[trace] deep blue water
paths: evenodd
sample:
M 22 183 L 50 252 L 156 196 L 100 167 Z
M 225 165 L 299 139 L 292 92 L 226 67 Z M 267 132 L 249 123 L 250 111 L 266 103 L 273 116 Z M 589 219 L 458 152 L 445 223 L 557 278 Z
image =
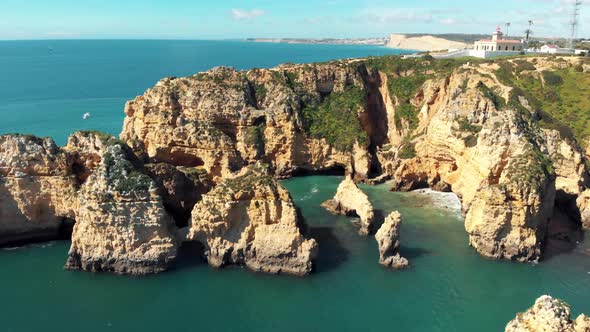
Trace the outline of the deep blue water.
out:
M 69 134 L 80 129 L 96 129 L 118 135 L 121 131 L 125 102 L 141 94 L 160 79 L 167 76 L 186 76 L 221 65 L 243 69 L 272 67 L 285 62 L 301 63 L 326 61 L 337 59 L 402 53 L 398 50 L 372 46 L 280 44 L 231 41 L 163 41 L 129 40 L 106 40 L 102 41 L 8 41 L 0 42 L 0 134 L 18 132 L 52 137 L 60 144 L 64 144 Z M 86 120 L 81 119 L 88 111 L 92 116 Z

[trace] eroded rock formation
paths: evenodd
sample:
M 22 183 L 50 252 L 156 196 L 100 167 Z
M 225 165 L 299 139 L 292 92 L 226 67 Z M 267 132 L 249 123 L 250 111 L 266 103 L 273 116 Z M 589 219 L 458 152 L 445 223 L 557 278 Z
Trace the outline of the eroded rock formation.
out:
M 201 166 L 215 178 L 225 176 L 245 165 L 261 160 L 270 163 L 279 177 L 285 177 L 301 171 L 326 171 L 339 168 L 367 176 L 370 169 L 371 159 L 368 154 L 366 143 L 358 143 L 348 151 L 338 149 L 324 140 L 306 135 L 302 116 L 304 108 L 317 106 L 327 96 L 333 93 L 343 93 L 352 87 L 363 88 L 362 75 L 351 67 L 332 63 L 286 68 L 279 67 L 271 70 L 256 69 L 245 72 L 240 72 L 222 66 L 190 77 L 163 79 L 141 96 L 127 103 L 125 122 L 121 138 L 126 141 L 141 155 L 176 166 L 194 167 Z M 353 112 L 364 113 L 362 103 Z
M 375 212 L 372 205 L 369 200 L 368 196 L 361 190 L 358 187 L 351 177 L 347 176 L 339 186 L 335 195 L 334 198 L 323 203 L 322 206 L 332 213 L 348 216 L 356 216 L 360 218 L 360 228 L 359 233 L 362 235 L 367 235 L 371 233 L 373 225 L 375 221 Z
M 72 161 L 50 138 L 40 138 L 24 135 L 2 135 L 0 139 L 0 245 L 21 242 L 56 239 L 71 226 L 75 216 L 77 183 L 72 171 Z
M 545 295 L 536 300 L 535 305 L 523 313 L 519 313 L 514 320 L 510 321 L 506 327 L 505 332 L 585 332 L 590 331 L 590 318 L 584 315 L 580 315 L 574 322 L 571 318 L 571 310 L 568 304 L 563 301 Z
M 312 269 L 312 261 L 316 255 L 317 247 L 315 240 L 305 238 L 301 229 L 301 225 L 296 208 L 289 194 L 273 177 L 266 166 L 258 163 L 247 167 L 237 174 L 225 178 L 210 192 L 204 195 L 201 201 L 194 207 L 188 238 L 193 241 L 198 241 L 204 245 L 205 255 L 210 265 L 217 267 L 233 264 L 244 265 L 253 270 L 271 273 L 284 273 L 298 275 L 308 275 Z
M 548 222 L 553 213 L 556 191 L 556 175 L 550 159 L 546 157 L 547 147 L 543 134 L 526 115 L 524 105 L 507 107 L 502 100 L 519 100 L 508 87 L 502 86 L 486 68 L 465 66 L 448 77 L 426 82 L 413 101 L 421 108 L 418 127 L 409 134 L 417 137 L 380 154 L 381 164 L 394 179 L 398 189 L 413 189 L 426 186 L 443 189 L 450 188 L 461 197 L 466 217 L 466 229 L 470 236 L 470 243 L 480 254 L 492 258 L 502 258 L 523 261 L 539 261 Z M 573 187 L 579 180 L 562 178 L 562 187 Z M 402 151 L 408 149 L 412 152 L 403 156 Z M 562 168 L 566 175 L 568 165 L 564 164 Z M 579 173 L 576 165 L 570 167 L 576 169 L 576 177 Z
M 377 232 L 375 236 L 379 247 L 380 258 L 379 263 L 384 266 L 399 269 L 406 268 L 409 264 L 408 260 L 400 255 L 399 251 L 400 243 L 400 226 L 402 221 L 400 213 L 396 211 L 390 214 L 385 220 L 383 224 Z
M 103 148 L 104 152 L 100 156 L 100 162 L 80 190 L 79 199 L 79 210 L 76 214 L 76 223 L 73 230 L 71 247 L 66 265 L 67 269 L 79 269 L 92 272 L 105 271 L 124 274 L 142 275 L 164 271 L 175 260 L 178 244 L 173 235 L 174 225 L 172 218 L 166 213 L 155 183 L 143 171 L 143 166 L 127 146 L 122 143 L 115 142 Z

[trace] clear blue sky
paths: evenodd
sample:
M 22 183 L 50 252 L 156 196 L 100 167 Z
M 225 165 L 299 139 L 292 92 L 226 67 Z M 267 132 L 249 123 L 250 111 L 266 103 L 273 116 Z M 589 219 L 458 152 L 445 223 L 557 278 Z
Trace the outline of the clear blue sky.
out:
M 358 37 L 384 36 L 396 32 L 447 33 L 451 32 L 470 33 L 490 33 L 498 23 L 512 22 L 511 35 L 521 34 L 530 18 L 536 23 L 534 28 L 536 36 L 568 36 L 572 0 L 494 0 L 490 1 L 472 0 L 414 0 L 410 1 L 392 0 L 387 1 L 369 0 L 220 0 L 213 1 L 193 0 L 0 0 L 0 39 L 106 38 L 168 38 L 191 39 L 218 39 L 256 37 Z M 590 37 L 590 0 L 584 0 L 579 37 Z

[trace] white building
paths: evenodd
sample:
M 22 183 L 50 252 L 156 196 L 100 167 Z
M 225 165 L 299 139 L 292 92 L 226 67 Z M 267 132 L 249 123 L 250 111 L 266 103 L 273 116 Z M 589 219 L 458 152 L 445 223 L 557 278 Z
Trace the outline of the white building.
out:
M 544 45 L 539 49 L 539 53 L 552 54 L 573 54 L 574 50 L 566 48 L 561 48 L 556 45 Z
M 486 58 L 511 55 L 516 55 L 524 51 L 526 45 L 520 40 L 505 39 L 500 27 L 498 26 L 490 39 L 486 39 L 475 42 L 474 49 L 470 51 L 470 55 L 475 57 Z

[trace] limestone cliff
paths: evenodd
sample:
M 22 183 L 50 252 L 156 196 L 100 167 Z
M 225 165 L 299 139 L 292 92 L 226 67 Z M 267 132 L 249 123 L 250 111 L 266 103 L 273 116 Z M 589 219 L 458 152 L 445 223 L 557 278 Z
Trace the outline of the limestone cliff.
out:
M 68 233 L 75 215 L 77 182 L 72 170 L 72 161 L 51 139 L 22 135 L 2 135 L 0 139 L 0 245 L 25 241 L 50 240 L 60 237 L 60 233 Z
M 350 176 L 347 176 L 339 186 L 333 199 L 326 201 L 321 205 L 334 214 L 340 214 L 348 216 L 356 216 L 360 218 L 360 228 L 359 233 L 362 235 L 367 235 L 371 233 L 373 225 L 375 221 L 375 213 L 372 205 L 369 200 L 368 196 L 363 192 L 358 187 Z
M 560 300 L 555 299 L 549 296 L 545 295 L 536 300 L 535 305 L 523 313 L 519 313 L 514 320 L 510 321 L 506 327 L 505 332 L 585 332 L 590 331 L 590 318 L 584 315 L 580 315 L 574 322 L 571 318 L 571 310 L 568 304 Z
M 66 265 L 67 269 L 78 269 L 95 272 L 105 271 L 123 274 L 141 275 L 165 271 L 175 258 L 178 244 L 173 235 L 174 227 L 173 221 L 164 208 L 162 199 L 159 195 L 155 184 L 143 171 L 143 166 L 126 145 L 118 142 L 111 141 L 101 148 L 100 161 L 81 189 L 79 195 L 79 209 L 76 214 L 76 223 L 73 230 L 71 247 Z
M 377 232 L 375 236 L 379 247 L 380 258 L 379 263 L 387 267 L 392 267 L 396 269 L 401 269 L 407 267 L 409 264 L 408 260 L 400 255 L 399 251 L 400 243 L 399 239 L 400 228 L 402 219 L 400 213 L 396 211 L 390 214 L 385 220 L 383 224 Z
M 556 189 L 574 194 L 583 189 L 587 180 L 583 162 L 579 149 L 564 140 L 554 131 L 540 129 L 529 111 L 530 106 L 519 91 L 501 83 L 490 65 L 466 65 L 441 78 L 428 81 L 409 100 L 419 111 L 415 127 L 404 135 L 409 138 L 378 153 L 383 169 L 393 177 L 396 189 L 412 189 L 427 187 L 443 190 L 450 189 L 461 197 L 466 217 L 465 227 L 470 236 L 470 244 L 483 256 L 524 261 L 535 261 L 541 258 L 541 250 L 546 234 L 547 226 L 555 204 Z
M 455 60 L 409 59 L 383 57 L 308 65 L 285 65 L 270 69 L 257 69 L 239 72 L 229 68 L 217 68 L 189 77 L 163 79 L 145 93 L 127 104 L 125 124 L 121 136 L 137 153 L 155 163 L 165 162 L 177 167 L 200 168 L 215 183 L 246 165 L 261 160 L 269 164 L 274 174 L 280 178 L 307 172 L 336 171 L 351 174 L 355 181 L 379 182 L 391 178 L 394 190 L 409 190 L 427 187 L 443 191 L 453 191 L 461 197 L 471 245 L 484 256 L 522 261 L 540 260 L 549 223 L 556 206 L 574 217 L 579 214 L 574 200 L 588 185 L 586 158 L 575 139 L 566 135 L 562 125 L 546 114 L 534 93 L 515 78 L 521 75 L 533 84 L 560 84 L 560 78 L 551 72 L 568 70 L 580 65 L 577 59 L 515 59 L 490 62 Z
M 188 239 L 202 243 L 205 248 L 205 255 L 210 265 L 217 267 L 233 264 L 244 265 L 253 270 L 271 273 L 284 273 L 298 275 L 308 275 L 312 269 L 312 262 L 317 252 L 317 243 L 312 239 L 306 239 L 301 231 L 301 221 L 290 195 L 273 177 L 263 164 L 255 164 L 247 167 L 237 174 L 226 177 L 196 205 L 193 211 Z
M 370 162 L 366 142 L 352 142 L 340 147 L 330 144 L 306 131 L 305 110 L 327 104 L 330 95 L 343 94 L 353 88 L 364 89 L 361 73 L 348 66 L 332 63 L 309 66 L 287 66 L 268 70 L 256 69 L 241 73 L 230 68 L 221 67 L 189 77 L 163 79 L 141 96 L 127 103 L 125 122 L 121 138 L 129 143 L 138 153 L 158 162 L 165 162 L 175 166 L 202 167 L 214 178 L 226 176 L 246 165 L 262 160 L 272 165 L 278 177 L 289 176 L 297 172 L 327 171 L 336 168 L 348 169 L 366 177 L 370 169 Z M 356 126 L 360 126 L 356 115 L 364 112 L 363 103 L 361 99 L 357 105 L 329 104 L 338 111 L 353 112 Z M 346 126 L 354 126 L 354 122 L 348 122 Z

